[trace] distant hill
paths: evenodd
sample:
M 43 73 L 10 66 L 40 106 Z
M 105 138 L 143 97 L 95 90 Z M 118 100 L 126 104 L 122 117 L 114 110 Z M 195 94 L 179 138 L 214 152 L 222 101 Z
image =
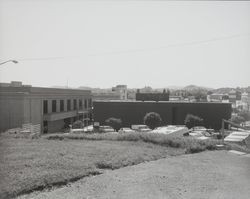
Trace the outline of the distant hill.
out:
M 194 91 L 203 90 L 206 91 L 204 90 L 209 91 L 214 89 L 212 88 L 204 87 L 193 85 L 189 85 L 183 88 L 183 90 L 189 91 Z
M 183 88 L 183 86 L 178 86 L 173 85 L 165 87 L 165 89 L 176 90 L 182 90 Z
M 228 87 L 220 88 L 212 90 L 213 93 L 226 94 L 230 92 L 232 90 L 236 90 L 242 92 L 240 93 L 247 92 L 249 93 L 250 91 L 250 86 L 246 87 L 238 88 L 240 87 L 234 88 Z

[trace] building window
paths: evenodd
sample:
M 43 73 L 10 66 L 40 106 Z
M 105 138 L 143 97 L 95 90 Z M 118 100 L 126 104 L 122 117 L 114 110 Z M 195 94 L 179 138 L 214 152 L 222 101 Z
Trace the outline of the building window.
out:
M 86 110 L 87 107 L 87 99 L 84 100 L 84 106 Z
M 60 112 L 63 112 L 64 110 L 64 100 L 60 100 Z
M 46 114 L 48 113 L 48 100 L 44 100 L 43 103 L 43 113 Z
M 88 118 L 88 113 L 85 113 L 84 116 L 85 119 Z
M 88 102 L 88 107 L 91 108 L 92 106 L 92 99 L 89 99 Z
M 82 101 L 83 100 L 79 99 L 79 109 L 82 109 Z
M 56 112 L 56 100 L 52 100 L 52 112 Z
M 77 108 L 77 100 L 75 98 L 73 101 L 73 107 L 75 111 Z
M 69 100 L 71 99 L 67 100 L 67 111 L 70 111 L 71 109 L 71 100 Z

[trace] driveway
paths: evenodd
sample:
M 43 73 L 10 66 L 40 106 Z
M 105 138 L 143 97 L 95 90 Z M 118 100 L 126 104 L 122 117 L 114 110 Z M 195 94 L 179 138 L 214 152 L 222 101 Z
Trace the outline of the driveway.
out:
M 191 199 L 205 199 L 209 198 L 214 199 L 216 198 L 221 199 L 249 199 L 250 195 L 250 157 L 246 155 L 241 155 L 230 153 L 227 151 L 212 151 L 201 153 L 171 157 L 155 161 L 149 162 L 112 171 L 106 171 L 101 175 L 85 178 L 79 181 L 64 187 L 54 189 L 50 191 L 38 192 L 27 195 L 19 198 L 77 198 L 81 199 L 102 198 L 135 198 L 137 199 L 152 198 Z

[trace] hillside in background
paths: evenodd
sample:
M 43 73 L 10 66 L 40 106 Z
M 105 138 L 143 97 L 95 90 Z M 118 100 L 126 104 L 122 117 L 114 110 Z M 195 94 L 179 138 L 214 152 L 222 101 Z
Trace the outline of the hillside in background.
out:
M 171 90 L 169 91 L 173 94 L 183 91 L 184 91 L 190 95 L 194 95 L 198 93 L 202 93 L 203 95 L 207 94 L 208 91 L 213 92 L 211 93 L 225 94 L 229 93 L 232 90 L 237 90 L 243 93 L 244 92 L 250 92 L 250 86 L 246 87 L 241 87 L 234 88 L 230 87 L 226 87 L 214 89 L 212 88 L 199 86 L 195 85 L 191 85 L 185 86 L 184 87 L 171 85 L 172 86 L 168 86 L 161 88 L 152 88 L 149 86 L 142 88 L 128 88 L 128 91 L 131 92 L 135 92 L 138 90 L 136 89 L 141 89 L 142 91 L 145 89 L 149 89 L 150 92 L 150 90 L 153 92 L 161 92 L 165 89 L 166 90 Z M 81 86 L 77 88 L 75 88 L 64 86 L 51 86 L 54 88 L 65 88 L 78 89 L 91 90 L 91 91 L 96 93 L 111 92 L 112 90 L 112 88 L 97 88 L 86 86 Z
M 201 90 L 206 91 L 213 90 L 213 88 L 204 87 L 193 85 L 189 85 L 185 87 L 184 86 L 183 90 L 190 91 L 197 91 Z

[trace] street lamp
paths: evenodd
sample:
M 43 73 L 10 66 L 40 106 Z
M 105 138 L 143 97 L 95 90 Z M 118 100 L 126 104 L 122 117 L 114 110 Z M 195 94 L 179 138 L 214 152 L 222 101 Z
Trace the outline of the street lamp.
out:
M 9 62 L 12 62 L 16 64 L 19 62 L 16 60 L 7 60 L 7 61 L 0 63 L 0 65 L 2 65 Z

